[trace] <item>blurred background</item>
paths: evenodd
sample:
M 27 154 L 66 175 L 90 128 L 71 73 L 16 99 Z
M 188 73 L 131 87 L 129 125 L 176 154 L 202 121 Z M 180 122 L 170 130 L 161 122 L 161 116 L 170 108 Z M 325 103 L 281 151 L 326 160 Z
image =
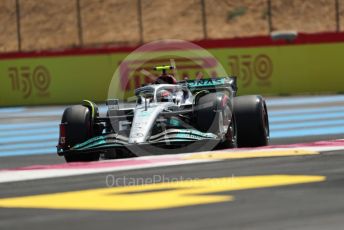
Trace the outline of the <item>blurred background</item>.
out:
M 177 0 L 171 1 L 159 0 L 21 0 L 0 0 L 0 52 L 9 52 L 60 49 L 75 47 L 93 47 L 106 45 L 121 46 L 138 45 L 150 41 L 169 38 L 189 40 L 218 39 L 240 37 L 268 35 L 273 31 L 290 30 L 309 33 L 328 32 L 339 32 L 344 30 L 343 14 L 344 0 L 206 0 Z

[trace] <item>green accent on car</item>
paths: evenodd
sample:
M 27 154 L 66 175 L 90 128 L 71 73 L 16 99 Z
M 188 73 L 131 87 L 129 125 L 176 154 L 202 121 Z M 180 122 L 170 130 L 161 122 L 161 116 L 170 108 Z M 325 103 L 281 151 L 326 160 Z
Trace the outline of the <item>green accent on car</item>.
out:
M 170 120 L 169 118 L 168 124 L 172 126 L 180 126 L 180 121 L 176 119 L 171 118 Z
M 96 114 L 95 113 L 95 108 L 94 103 L 88 100 L 83 100 L 82 105 L 87 106 L 85 107 L 90 107 L 91 109 L 92 120 L 93 119 L 94 119 Z
M 112 147 L 122 147 L 128 145 L 120 142 L 116 143 L 116 140 L 111 142 L 108 140 L 112 139 L 112 140 L 116 137 L 109 137 L 106 135 L 102 136 L 100 136 L 94 137 L 82 143 L 76 145 L 71 148 L 71 150 L 81 151 L 83 150 L 94 149 Z M 147 144 L 162 143 L 167 141 L 171 143 L 176 142 L 189 142 L 206 139 L 216 139 L 217 135 L 210 133 L 204 133 L 197 130 L 184 130 L 179 133 L 177 133 L 175 137 L 168 139 L 161 140 L 157 141 L 151 141 L 144 144 Z M 176 119 L 172 119 L 175 120 L 171 122 L 180 122 Z
M 106 142 L 105 140 L 102 140 L 95 142 L 86 146 L 79 148 L 77 149 L 81 150 L 90 148 L 95 147 L 99 145 L 103 146 L 104 144 L 105 146 Z
M 187 81 L 187 84 L 189 88 L 208 87 L 224 85 L 225 83 L 225 78 L 217 78 L 211 79 L 213 78 L 208 78 L 208 79 L 190 80 Z
M 105 136 L 97 136 L 99 137 L 94 137 L 82 143 L 78 144 L 71 148 L 72 149 L 76 149 L 81 148 L 89 144 L 94 142 L 98 142 L 105 141 Z
M 141 111 L 141 112 L 137 114 L 141 117 L 146 117 L 150 115 L 152 113 L 148 111 Z

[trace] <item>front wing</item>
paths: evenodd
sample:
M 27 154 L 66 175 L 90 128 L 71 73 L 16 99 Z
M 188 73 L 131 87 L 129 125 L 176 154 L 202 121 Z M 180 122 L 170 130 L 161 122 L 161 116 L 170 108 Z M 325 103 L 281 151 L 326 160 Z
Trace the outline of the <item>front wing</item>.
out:
M 61 155 L 70 154 L 74 152 L 84 153 L 91 152 L 105 151 L 109 150 L 118 149 L 144 148 L 147 146 L 157 146 L 163 148 L 173 148 L 181 146 L 185 146 L 197 141 L 198 142 L 206 144 L 206 142 L 219 142 L 221 139 L 216 135 L 212 133 L 204 133 L 196 130 L 188 129 L 168 129 L 163 132 L 150 137 L 149 141 L 142 143 L 129 143 L 128 137 L 113 133 L 109 134 L 105 134 L 101 136 L 94 137 L 82 143 L 78 144 L 74 146 L 70 149 L 65 151 L 61 150 L 58 150 L 58 154 Z

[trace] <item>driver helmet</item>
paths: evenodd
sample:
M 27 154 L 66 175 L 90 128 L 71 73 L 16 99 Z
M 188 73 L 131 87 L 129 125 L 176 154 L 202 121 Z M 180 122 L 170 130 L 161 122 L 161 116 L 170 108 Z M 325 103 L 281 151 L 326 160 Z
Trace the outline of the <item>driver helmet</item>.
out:
M 172 101 L 172 93 L 170 91 L 166 90 L 161 90 L 157 95 L 157 101 L 160 102 L 168 102 Z

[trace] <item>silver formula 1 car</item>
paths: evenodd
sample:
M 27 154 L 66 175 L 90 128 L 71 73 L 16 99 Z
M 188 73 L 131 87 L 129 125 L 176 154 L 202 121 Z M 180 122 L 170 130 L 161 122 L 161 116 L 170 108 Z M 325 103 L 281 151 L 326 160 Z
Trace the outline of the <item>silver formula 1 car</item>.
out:
M 167 74 L 167 70 L 174 68 L 171 66 L 159 66 L 154 70 L 162 70 L 162 74 L 154 83 L 140 87 L 135 91 L 136 101 L 135 105 L 121 103 L 116 99 L 107 100 L 108 111 L 105 116 L 100 116 L 97 105 L 90 101 L 86 100 L 80 105 L 75 105 L 65 109 L 60 126 L 60 134 L 57 149 L 58 155 L 63 156 L 67 162 L 99 160 L 100 156 L 105 159 L 157 154 L 161 154 L 200 151 L 225 148 L 244 147 L 254 147 L 267 145 L 269 138 L 269 127 L 267 109 L 264 99 L 260 96 L 236 96 L 237 90 L 236 77 L 229 77 L 194 80 L 188 80 L 177 82 L 172 75 Z

